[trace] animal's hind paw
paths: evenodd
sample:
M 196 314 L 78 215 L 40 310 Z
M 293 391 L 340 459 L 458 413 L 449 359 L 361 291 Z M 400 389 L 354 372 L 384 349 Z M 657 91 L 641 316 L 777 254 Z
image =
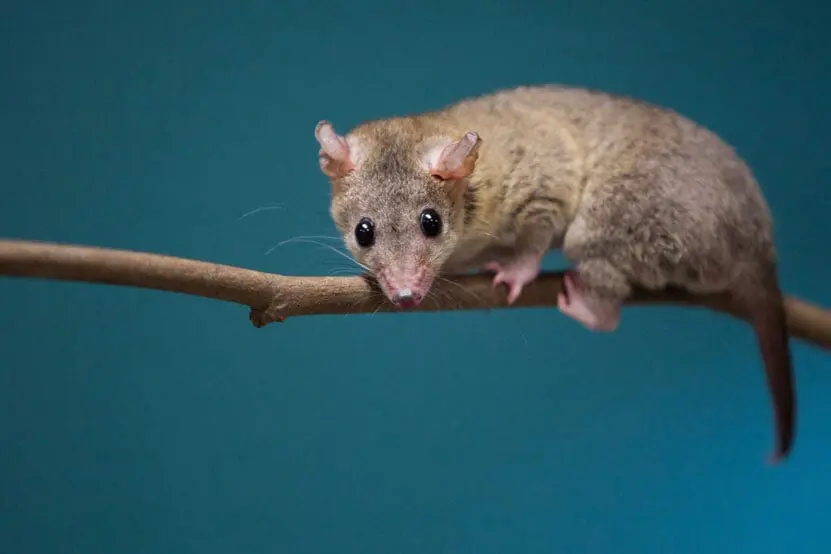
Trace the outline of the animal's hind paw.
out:
M 617 328 L 620 318 L 619 309 L 602 311 L 591 305 L 581 288 L 579 276 L 575 271 L 568 271 L 563 278 L 563 290 L 558 297 L 558 307 L 561 312 L 582 324 L 590 330 L 598 332 L 611 332 Z

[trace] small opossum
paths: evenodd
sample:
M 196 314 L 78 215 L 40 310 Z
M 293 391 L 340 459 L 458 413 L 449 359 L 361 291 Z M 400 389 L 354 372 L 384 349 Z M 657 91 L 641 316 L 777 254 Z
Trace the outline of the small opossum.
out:
M 592 331 L 613 331 L 619 323 L 621 306 L 634 286 L 652 289 L 679 287 L 695 294 L 726 292 L 750 317 L 764 362 L 776 417 L 777 439 L 771 462 L 788 456 L 795 434 L 795 399 L 791 358 L 769 207 L 750 169 L 734 150 L 714 133 L 671 110 L 624 96 L 562 85 L 520 86 L 468 99 L 429 113 L 368 121 L 341 136 L 328 121 L 319 121 L 314 132 L 320 145 L 319 164 L 332 186 L 330 213 L 351 254 L 374 274 L 386 296 L 401 308 L 414 307 L 426 297 L 436 276 L 482 269 L 495 273 L 493 285 L 507 285 L 507 301 L 514 303 L 526 285 L 537 277 L 541 260 L 549 249 L 560 249 L 575 266 L 566 275 L 557 308 Z

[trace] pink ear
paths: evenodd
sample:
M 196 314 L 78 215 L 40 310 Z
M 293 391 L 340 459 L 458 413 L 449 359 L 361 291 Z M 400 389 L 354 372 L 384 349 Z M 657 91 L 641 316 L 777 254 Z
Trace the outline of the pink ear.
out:
M 319 159 L 321 170 L 329 177 L 335 179 L 342 177 L 354 169 L 354 164 L 350 154 L 350 150 L 347 141 L 341 136 L 336 133 L 331 123 L 325 120 L 321 120 L 316 126 L 315 131 L 315 135 L 321 147 L 319 155 Z
M 444 180 L 460 179 L 469 176 L 473 170 L 478 157 L 478 150 L 481 140 L 476 132 L 468 131 L 461 139 L 439 147 L 428 153 L 427 162 L 432 175 Z

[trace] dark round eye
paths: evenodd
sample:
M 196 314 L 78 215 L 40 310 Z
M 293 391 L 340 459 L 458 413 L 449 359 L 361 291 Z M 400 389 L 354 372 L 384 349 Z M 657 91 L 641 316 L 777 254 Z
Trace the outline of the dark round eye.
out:
M 362 218 L 357 225 L 355 229 L 355 238 L 358 245 L 364 248 L 371 247 L 374 243 L 375 238 L 374 229 L 374 224 L 370 218 Z
M 442 221 L 440 216 L 434 209 L 428 208 L 421 213 L 420 220 L 420 224 L 423 234 L 428 237 L 436 237 L 442 232 Z

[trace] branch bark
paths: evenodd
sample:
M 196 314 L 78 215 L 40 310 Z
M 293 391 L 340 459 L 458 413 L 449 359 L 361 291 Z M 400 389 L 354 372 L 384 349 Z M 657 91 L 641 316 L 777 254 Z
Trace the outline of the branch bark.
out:
M 398 311 L 382 294 L 373 279 L 367 276 L 343 277 L 307 277 L 273 274 L 208 262 L 134 251 L 16 240 L 0 240 L 0 275 L 127 286 L 175 292 L 232 302 L 249 307 L 251 320 L 258 327 L 293 316 Z M 492 288 L 492 276 L 482 274 L 458 276 L 435 282 L 434 293 L 415 311 L 472 310 L 515 307 L 556 307 L 558 293 L 562 290 L 562 272 L 543 272 L 536 281 L 525 287 L 521 296 L 513 306 L 507 306 L 505 287 Z M 789 331 L 792 336 L 824 349 L 831 349 L 831 312 L 795 297 L 786 296 L 786 307 Z M 694 296 L 679 290 L 651 291 L 637 290 L 627 304 L 648 305 L 659 304 L 706 308 L 745 320 L 746 316 L 723 295 Z

